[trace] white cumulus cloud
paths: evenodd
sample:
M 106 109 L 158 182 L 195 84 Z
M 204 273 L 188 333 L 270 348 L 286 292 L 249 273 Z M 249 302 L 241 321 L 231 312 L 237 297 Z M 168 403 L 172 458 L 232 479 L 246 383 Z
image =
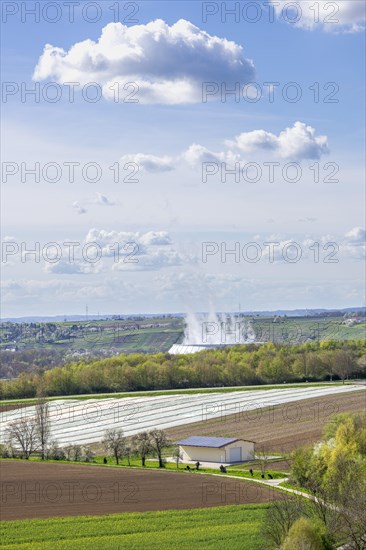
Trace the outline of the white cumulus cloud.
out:
M 346 239 L 351 242 L 353 243 L 364 244 L 366 241 L 366 229 L 365 229 L 361 227 L 355 227 L 345 234 Z
M 243 133 L 237 136 L 234 141 L 228 141 L 227 145 L 243 153 L 250 153 L 260 151 L 269 151 L 274 153 L 285 159 L 292 159 L 296 160 L 309 159 L 318 159 L 324 154 L 329 153 L 327 136 L 322 135 L 318 136 L 315 135 L 316 129 L 297 120 L 291 128 L 287 128 L 281 132 L 278 136 L 264 130 L 257 130 Z
M 130 232 L 92 228 L 81 241 L 75 243 L 71 251 L 69 246 L 62 242 L 58 243 L 59 247 L 59 254 L 57 258 L 51 261 L 45 261 L 45 272 L 51 274 L 73 275 L 78 274 L 95 274 L 110 271 L 154 271 L 173 266 L 179 266 L 185 263 L 195 263 L 198 258 L 178 251 L 174 248 L 172 240 L 168 232 L 164 231 L 149 231 L 145 233 L 135 232 Z
M 244 57 L 243 47 L 232 41 L 209 34 L 187 20 L 181 19 L 171 26 L 160 19 L 144 24 L 127 27 L 119 22 L 106 25 L 97 41 L 89 39 L 74 44 L 68 51 L 47 43 L 32 76 L 37 82 L 51 78 L 60 83 L 69 82 L 78 82 L 81 86 L 94 81 L 102 87 L 104 97 L 112 100 L 129 101 L 128 96 L 133 101 L 143 103 L 152 103 L 175 104 L 200 102 L 202 97 L 202 83 L 207 82 L 226 83 L 227 87 L 239 83 L 243 87 L 254 79 L 254 66 L 252 61 Z M 128 83 L 135 83 L 129 87 L 125 88 Z
M 76 210 L 77 213 L 81 215 L 82 214 L 86 213 L 88 211 L 77 201 L 76 201 L 72 203 L 72 207 Z
M 174 169 L 176 162 L 175 158 L 166 156 L 160 157 L 152 155 L 139 153 L 135 155 L 126 155 L 122 158 L 125 164 L 131 162 L 137 164 L 138 168 L 154 173 L 155 172 L 159 172 L 170 171 Z
M 316 0 L 316 2 L 312 2 L 308 0 L 298 0 L 295 2 L 289 2 L 286 0 L 270 0 L 274 10 L 278 18 L 303 29 L 312 30 L 320 28 L 327 32 L 348 33 L 360 32 L 364 30 L 366 17 L 364 0 L 338 0 L 335 2 L 329 2 L 329 0 Z
M 98 192 L 97 191 L 96 196 L 95 203 L 104 206 L 113 206 L 114 204 L 109 198 L 102 194 Z
M 256 130 L 242 133 L 233 139 L 225 141 L 225 150 L 217 152 L 212 151 L 200 144 L 193 144 L 180 154 L 174 157 L 161 157 L 139 153 L 122 156 L 122 162 L 135 162 L 141 170 L 153 173 L 176 169 L 182 166 L 187 166 L 194 169 L 201 167 L 203 163 L 208 162 L 219 163 L 224 162 L 231 165 L 246 161 L 245 155 L 250 155 L 252 161 L 254 155 L 260 156 L 265 153 L 272 157 L 295 161 L 300 161 L 308 159 L 318 159 L 329 152 L 328 139 L 326 135 L 316 135 L 316 130 L 302 122 L 296 121 L 293 126 L 280 132 L 278 136 L 265 130 Z

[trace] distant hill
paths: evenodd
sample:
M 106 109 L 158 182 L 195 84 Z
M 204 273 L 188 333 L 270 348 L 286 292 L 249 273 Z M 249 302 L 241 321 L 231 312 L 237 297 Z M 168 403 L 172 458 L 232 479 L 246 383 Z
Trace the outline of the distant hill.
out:
M 171 318 L 176 318 L 185 317 L 184 313 L 178 312 L 176 313 L 167 313 L 153 314 L 149 313 L 131 314 L 120 314 L 116 315 L 106 314 L 95 315 L 91 314 L 86 318 L 85 314 L 83 315 L 73 315 L 37 316 L 9 317 L 0 319 L 0 322 L 27 323 L 52 322 L 60 322 L 108 320 L 150 318 L 160 318 L 164 317 Z M 356 307 L 327 309 L 323 308 L 307 309 L 281 310 L 283 309 L 273 310 L 249 311 L 233 312 L 244 315 L 253 316 L 259 315 L 261 316 L 286 315 L 290 317 L 307 316 L 312 316 L 322 314 L 339 312 L 342 313 L 361 312 L 366 312 L 366 307 L 362 306 Z M 221 314 L 226 312 L 217 312 Z

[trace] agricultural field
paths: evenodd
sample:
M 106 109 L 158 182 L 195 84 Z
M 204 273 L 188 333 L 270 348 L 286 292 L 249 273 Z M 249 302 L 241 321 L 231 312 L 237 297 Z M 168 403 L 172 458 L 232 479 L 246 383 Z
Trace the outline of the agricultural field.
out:
M 241 437 L 256 441 L 257 445 L 273 453 L 286 454 L 300 446 L 313 444 L 321 439 L 324 426 L 328 423 L 333 415 L 346 412 L 366 414 L 366 388 L 359 392 L 346 392 L 334 395 L 330 394 L 320 397 L 313 397 L 289 403 L 283 403 L 275 407 L 252 409 L 243 409 L 243 411 L 220 418 L 212 418 L 187 425 L 174 427 L 166 430 L 173 441 L 195 435 L 214 436 L 220 437 L 229 434 L 233 437 Z M 273 468 L 286 471 L 289 465 L 287 461 L 270 462 Z
M 160 512 L 130 513 L 97 517 L 86 516 L 18 521 L 10 521 L 2 522 L 1 530 L 2 548 L 6 550 L 61 550 L 93 548 L 109 550 L 119 550 L 126 547 L 133 550 L 170 548 L 226 550 L 228 546 L 234 550 L 257 550 L 262 549 L 265 541 L 261 531 L 267 508 L 267 504 L 255 504 L 251 505 L 239 504 L 240 505 L 190 510 L 176 510 Z
M 251 324 L 258 342 L 265 342 L 270 341 L 276 343 L 298 344 L 309 341 L 364 339 L 366 336 L 366 321 L 361 319 L 353 324 L 346 321 L 341 317 L 318 316 L 310 317 L 264 317 L 260 316 L 251 318 Z
M 161 351 L 166 351 L 183 336 L 184 323 L 182 318 L 169 316 L 160 318 L 137 318 L 133 320 L 104 320 L 69 322 L 41 323 L 16 323 L 6 322 L 0 323 L 0 350 L 14 349 L 18 351 L 29 349 L 54 349 L 76 354 L 85 352 L 96 353 L 103 351 L 107 354 L 139 352 L 154 353 Z
M 0 350 L 52 349 L 77 354 L 87 353 L 102 353 L 107 356 L 117 353 L 143 352 L 148 353 L 167 352 L 173 344 L 180 343 L 184 340 L 185 321 L 183 317 L 166 316 L 164 317 L 143 317 L 134 319 L 111 319 L 71 322 L 18 323 L 6 322 L 0 323 Z M 293 317 L 281 316 L 256 316 L 242 317 L 243 322 L 249 322 L 257 342 L 268 342 L 297 344 L 309 341 L 330 340 L 354 340 L 366 338 L 366 318 L 358 318 L 353 322 L 349 322 L 341 316 L 318 315 Z
M 293 424 L 295 432 L 303 405 L 296 406 L 296 402 L 317 398 L 322 409 L 318 412 L 309 405 L 308 412 L 316 420 L 318 415 L 325 419 L 338 412 L 338 408 L 342 395 L 353 396 L 360 407 L 364 406 L 366 394 L 364 386 L 355 384 L 333 385 L 264 389 L 244 391 L 188 394 L 166 394 L 147 397 L 114 398 L 79 400 L 78 399 L 54 400 L 49 403 L 52 438 L 62 446 L 75 443 L 82 444 L 97 443 L 102 440 L 106 428 L 122 428 L 126 437 L 158 426 L 160 430 L 182 426 L 176 433 L 182 438 L 187 433 L 193 435 L 203 427 L 208 427 L 207 422 L 214 422 L 211 433 L 202 435 L 235 435 L 256 441 L 256 423 L 247 419 L 247 414 L 251 410 L 254 419 L 258 418 L 259 412 L 268 407 L 272 410 L 277 406 L 282 405 L 287 413 L 281 425 L 281 431 Z M 32 405 L 2 412 L 2 420 L 0 432 L 0 442 L 4 442 L 6 426 L 12 421 L 24 416 L 33 416 L 36 408 Z M 270 417 L 266 420 L 270 437 L 274 436 L 274 426 Z M 325 408 L 328 398 L 333 398 L 332 404 Z M 277 447 L 282 442 L 284 446 L 286 441 L 279 441 Z
M 181 471 L 132 469 L 68 464 L 62 464 L 4 460 L 1 464 L 2 509 L 1 516 L 2 520 L 42 518 L 61 516 L 102 515 L 114 513 L 178 509 L 190 509 L 235 504 L 256 504 L 269 502 L 281 495 L 270 487 L 248 481 L 217 477 Z
M 172 463 L 162 470 L 155 469 L 157 464 L 148 464 L 146 469 L 44 462 L 38 461 L 2 460 L 2 546 L 6 549 L 43 550 L 93 547 L 106 549 L 135 548 L 226 548 L 258 550 L 265 546 L 263 529 L 269 504 L 275 499 L 283 498 L 283 493 L 270 487 L 243 479 L 222 478 L 204 473 L 174 472 Z M 301 445 L 319 440 L 324 426 L 332 415 L 341 412 L 365 412 L 366 396 L 365 387 L 334 386 L 328 387 L 304 388 L 308 390 L 338 389 L 335 394 L 330 393 L 281 403 L 277 405 L 251 409 L 245 407 L 234 414 L 169 429 L 168 433 L 172 440 L 195 434 L 220 436 L 226 434 L 245 436 L 281 454 Z M 288 461 L 279 459 L 269 464 L 267 469 L 288 470 Z M 228 470 L 228 475 L 241 474 L 246 465 L 238 465 Z M 253 396 L 258 391 L 242 392 Z M 282 389 L 292 392 L 294 388 Z

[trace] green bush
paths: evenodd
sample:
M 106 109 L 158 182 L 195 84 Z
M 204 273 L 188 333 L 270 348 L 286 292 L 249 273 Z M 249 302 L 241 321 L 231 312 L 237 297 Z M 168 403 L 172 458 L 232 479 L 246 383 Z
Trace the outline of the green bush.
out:
M 327 533 L 324 525 L 314 518 L 310 519 L 303 517 L 301 517 L 293 523 L 284 541 L 283 550 L 331 550 L 332 546 L 329 542 Z

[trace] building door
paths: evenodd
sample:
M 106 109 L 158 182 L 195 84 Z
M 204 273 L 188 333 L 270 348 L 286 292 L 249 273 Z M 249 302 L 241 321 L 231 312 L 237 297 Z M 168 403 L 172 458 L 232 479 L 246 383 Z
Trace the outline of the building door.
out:
M 242 455 L 241 451 L 242 451 L 241 447 L 234 447 L 229 449 L 229 461 L 232 462 L 240 462 L 242 459 Z

